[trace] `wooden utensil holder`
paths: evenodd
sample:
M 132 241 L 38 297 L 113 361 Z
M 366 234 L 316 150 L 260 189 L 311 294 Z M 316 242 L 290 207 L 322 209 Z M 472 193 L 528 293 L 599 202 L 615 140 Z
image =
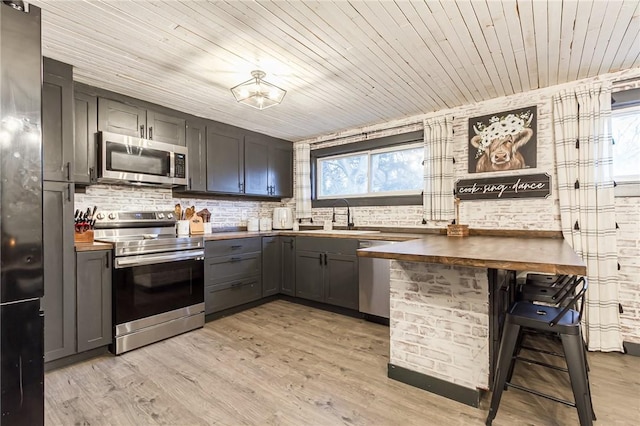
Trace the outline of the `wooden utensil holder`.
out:
M 94 231 L 92 230 L 85 230 L 87 231 L 77 232 L 79 231 L 74 231 L 74 242 L 79 243 L 93 243 L 94 241 Z
M 456 237 L 465 237 L 469 236 L 469 227 L 470 226 L 466 225 L 451 224 L 447 226 L 447 236 Z
M 204 233 L 204 226 L 202 218 L 196 215 L 195 215 L 193 216 L 192 216 L 189 222 L 190 230 L 190 234 L 193 235 L 203 235 Z

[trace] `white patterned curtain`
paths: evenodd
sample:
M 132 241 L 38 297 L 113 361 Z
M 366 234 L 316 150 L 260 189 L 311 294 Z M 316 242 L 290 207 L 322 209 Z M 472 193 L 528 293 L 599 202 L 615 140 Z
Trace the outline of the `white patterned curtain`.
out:
M 589 287 L 586 297 L 585 324 L 589 350 L 610 351 L 622 351 L 622 340 L 620 330 L 617 270 L 617 252 L 614 195 L 612 172 L 612 142 L 610 129 L 611 101 L 610 87 L 593 84 L 561 92 L 553 97 L 553 116 L 556 157 L 562 230 L 564 237 L 573 248 L 586 262 Z
M 450 221 L 454 218 L 453 149 L 453 117 L 442 116 L 424 120 L 424 144 L 425 148 L 424 161 L 424 181 L 423 204 L 425 220 Z
M 310 219 L 312 216 L 311 193 L 310 168 L 310 145 L 307 143 L 300 143 L 295 145 L 294 151 L 295 157 L 295 192 L 294 192 L 296 207 L 296 219 Z

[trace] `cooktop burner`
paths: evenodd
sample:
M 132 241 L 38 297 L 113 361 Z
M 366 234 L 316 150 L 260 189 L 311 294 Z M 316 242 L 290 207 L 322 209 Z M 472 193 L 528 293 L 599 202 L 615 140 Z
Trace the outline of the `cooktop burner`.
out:
M 127 256 L 163 252 L 196 249 L 202 249 L 204 245 L 203 236 L 176 236 L 175 219 L 173 212 L 166 211 L 162 212 L 110 212 L 98 214 L 94 234 L 94 240 L 113 243 L 115 256 Z

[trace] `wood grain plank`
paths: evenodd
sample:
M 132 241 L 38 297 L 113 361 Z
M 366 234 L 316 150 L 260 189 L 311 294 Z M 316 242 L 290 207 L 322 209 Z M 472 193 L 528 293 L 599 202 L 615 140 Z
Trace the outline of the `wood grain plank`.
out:
M 613 1 L 608 1 L 606 5 L 606 10 L 600 26 L 597 40 L 594 48 L 596 52 L 606 52 L 615 30 L 619 27 L 623 32 L 625 27 L 625 22 L 619 20 L 619 15 L 624 4 L 622 0 L 617 0 Z M 603 55 L 598 54 L 594 54 L 591 60 L 587 74 L 590 76 L 597 75 L 602 65 Z
M 545 87 L 549 85 L 549 62 L 547 53 L 549 45 L 547 23 L 548 13 L 547 6 L 547 2 L 533 1 L 533 9 L 536 44 L 536 54 L 538 66 L 538 87 Z
M 490 13 L 486 2 L 478 1 L 480 2 L 472 2 L 473 9 L 483 32 L 491 53 L 491 59 L 495 65 L 502 81 L 503 86 L 505 90 L 505 94 L 508 95 L 515 93 L 514 88 L 514 84 L 511 80 L 513 77 L 509 72 L 498 38 L 493 22 L 492 17 Z M 487 57 L 485 60 L 489 60 Z
M 422 425 L 429 424 L 468 425 L 483 424 L 488 408 L 488 398 L 484 398 L 478 410 L 387 378 L 386 371 L 389 349 L 389 327 L 283 301 L 276 301 L 207 323 L 205 327 L 119 356 L 103 356 L 45 374 L 46 426 L 65 424 L 120 425 L 162 424 L 277 425 Z M 635 397 L 640 391 L 640 377 L 628 373 L 640 369 L 640 358 L 610 353 L 589 353 L 590 377 L 595 408 L 601 424 L 632 424 L 640 413 Z M 528 424 L 533 417 L 538 424 L 578 424 L 576 410 L 519 392 L 506 392 L 494 425 Z M 559 395 L 571 399 L 566 376 L 548 369 L 522 364 L 516 367 L 514 381 L 529 386 L 554 387 Z M 552 357 L 545 356 L 542 360 L 553 363 Z M 557 349 L 551 342 L 548 349 Z
M 524 43 L 522 32 L 522 25 L 518 7 L 516 0 L 502 1 L 502 7 L 504 16 L 507 26 L 509 39 L 511 44 L 511 48 L 513 52 L 514 60 L 517 71 L 519 77 L 519 81 L 523 91 L 528 91 L 532 89 L 529 79 L 527 57 L 525 52 Z
M 576 25 L 576 15 L 578 3 L 576 2 L 567 2 L 562 4 L 562 13 L 560 35 L 559 58 L 557 73 L 557 82 L 562 83 L 567 82 L 570 74 L 570 64 L 571 58 L 574 26 Z
M 627 34 L 636 34 L 640 33 L 640 2 L 630 0 L 626 0 L 623 5 L 619 13 L 604 55 L 598 72 L 600 74 L 607 72 L 613 68 L 615 63 L 615 59 L 618 55 L 618 52 L 627 52 L 633 45 L 640 54 L 640 44 L 627 44 L 626 41 L 632 38 L 627 36 Z
M 420 239 L 389 245 L 358 250 L 358 256 L 452 265 L 513 270 L 525 270 L 544 273 L 585 275 L 587 270 L 584 262 L 564 240 L 541 238 L 522 239 L 518 238 L 476 236 L 463 238 L 429 235 Z
M 533 89 L 539 88 L 538 81 L 538 67 L 536 53 L 536 45 L 535 30 L 533 16 L 532 0 L 517 0 L 518 15 L 519 15 L 527 65 L 529 81 L 529 87 Z
M 559 65 L 560 57 L 561 31 L 563 16 L 565 10 L 563 6 L 564 2 L 554 2 L 552 1 L 547 3 L 547 12 L 548 16 L 547 23 L 547 49 L 548 69 L 547 73 L 549 86 L 558 84 Z

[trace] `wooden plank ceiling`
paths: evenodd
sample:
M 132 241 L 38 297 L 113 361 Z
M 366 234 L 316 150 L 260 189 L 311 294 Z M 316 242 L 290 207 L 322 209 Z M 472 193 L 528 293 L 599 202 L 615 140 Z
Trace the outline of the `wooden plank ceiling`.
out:
M 72 64 L 78 81 L 167 106 L 193 114 L 294 141 L 351 128 L 393 120 L 629 68 L 640 66 L 640 4 L 639 0 L 587 1 L 534 0 L 320 1 L 281 0 L 273 1 L 95 1 L 38 0 L 31 2 L 43 9 L 43 55 Z M 229 89 L 247 79 L 255 68 L 267 72 L 266 80 L 288 90 L 283 103 L 262 112 L 236 103 Z

